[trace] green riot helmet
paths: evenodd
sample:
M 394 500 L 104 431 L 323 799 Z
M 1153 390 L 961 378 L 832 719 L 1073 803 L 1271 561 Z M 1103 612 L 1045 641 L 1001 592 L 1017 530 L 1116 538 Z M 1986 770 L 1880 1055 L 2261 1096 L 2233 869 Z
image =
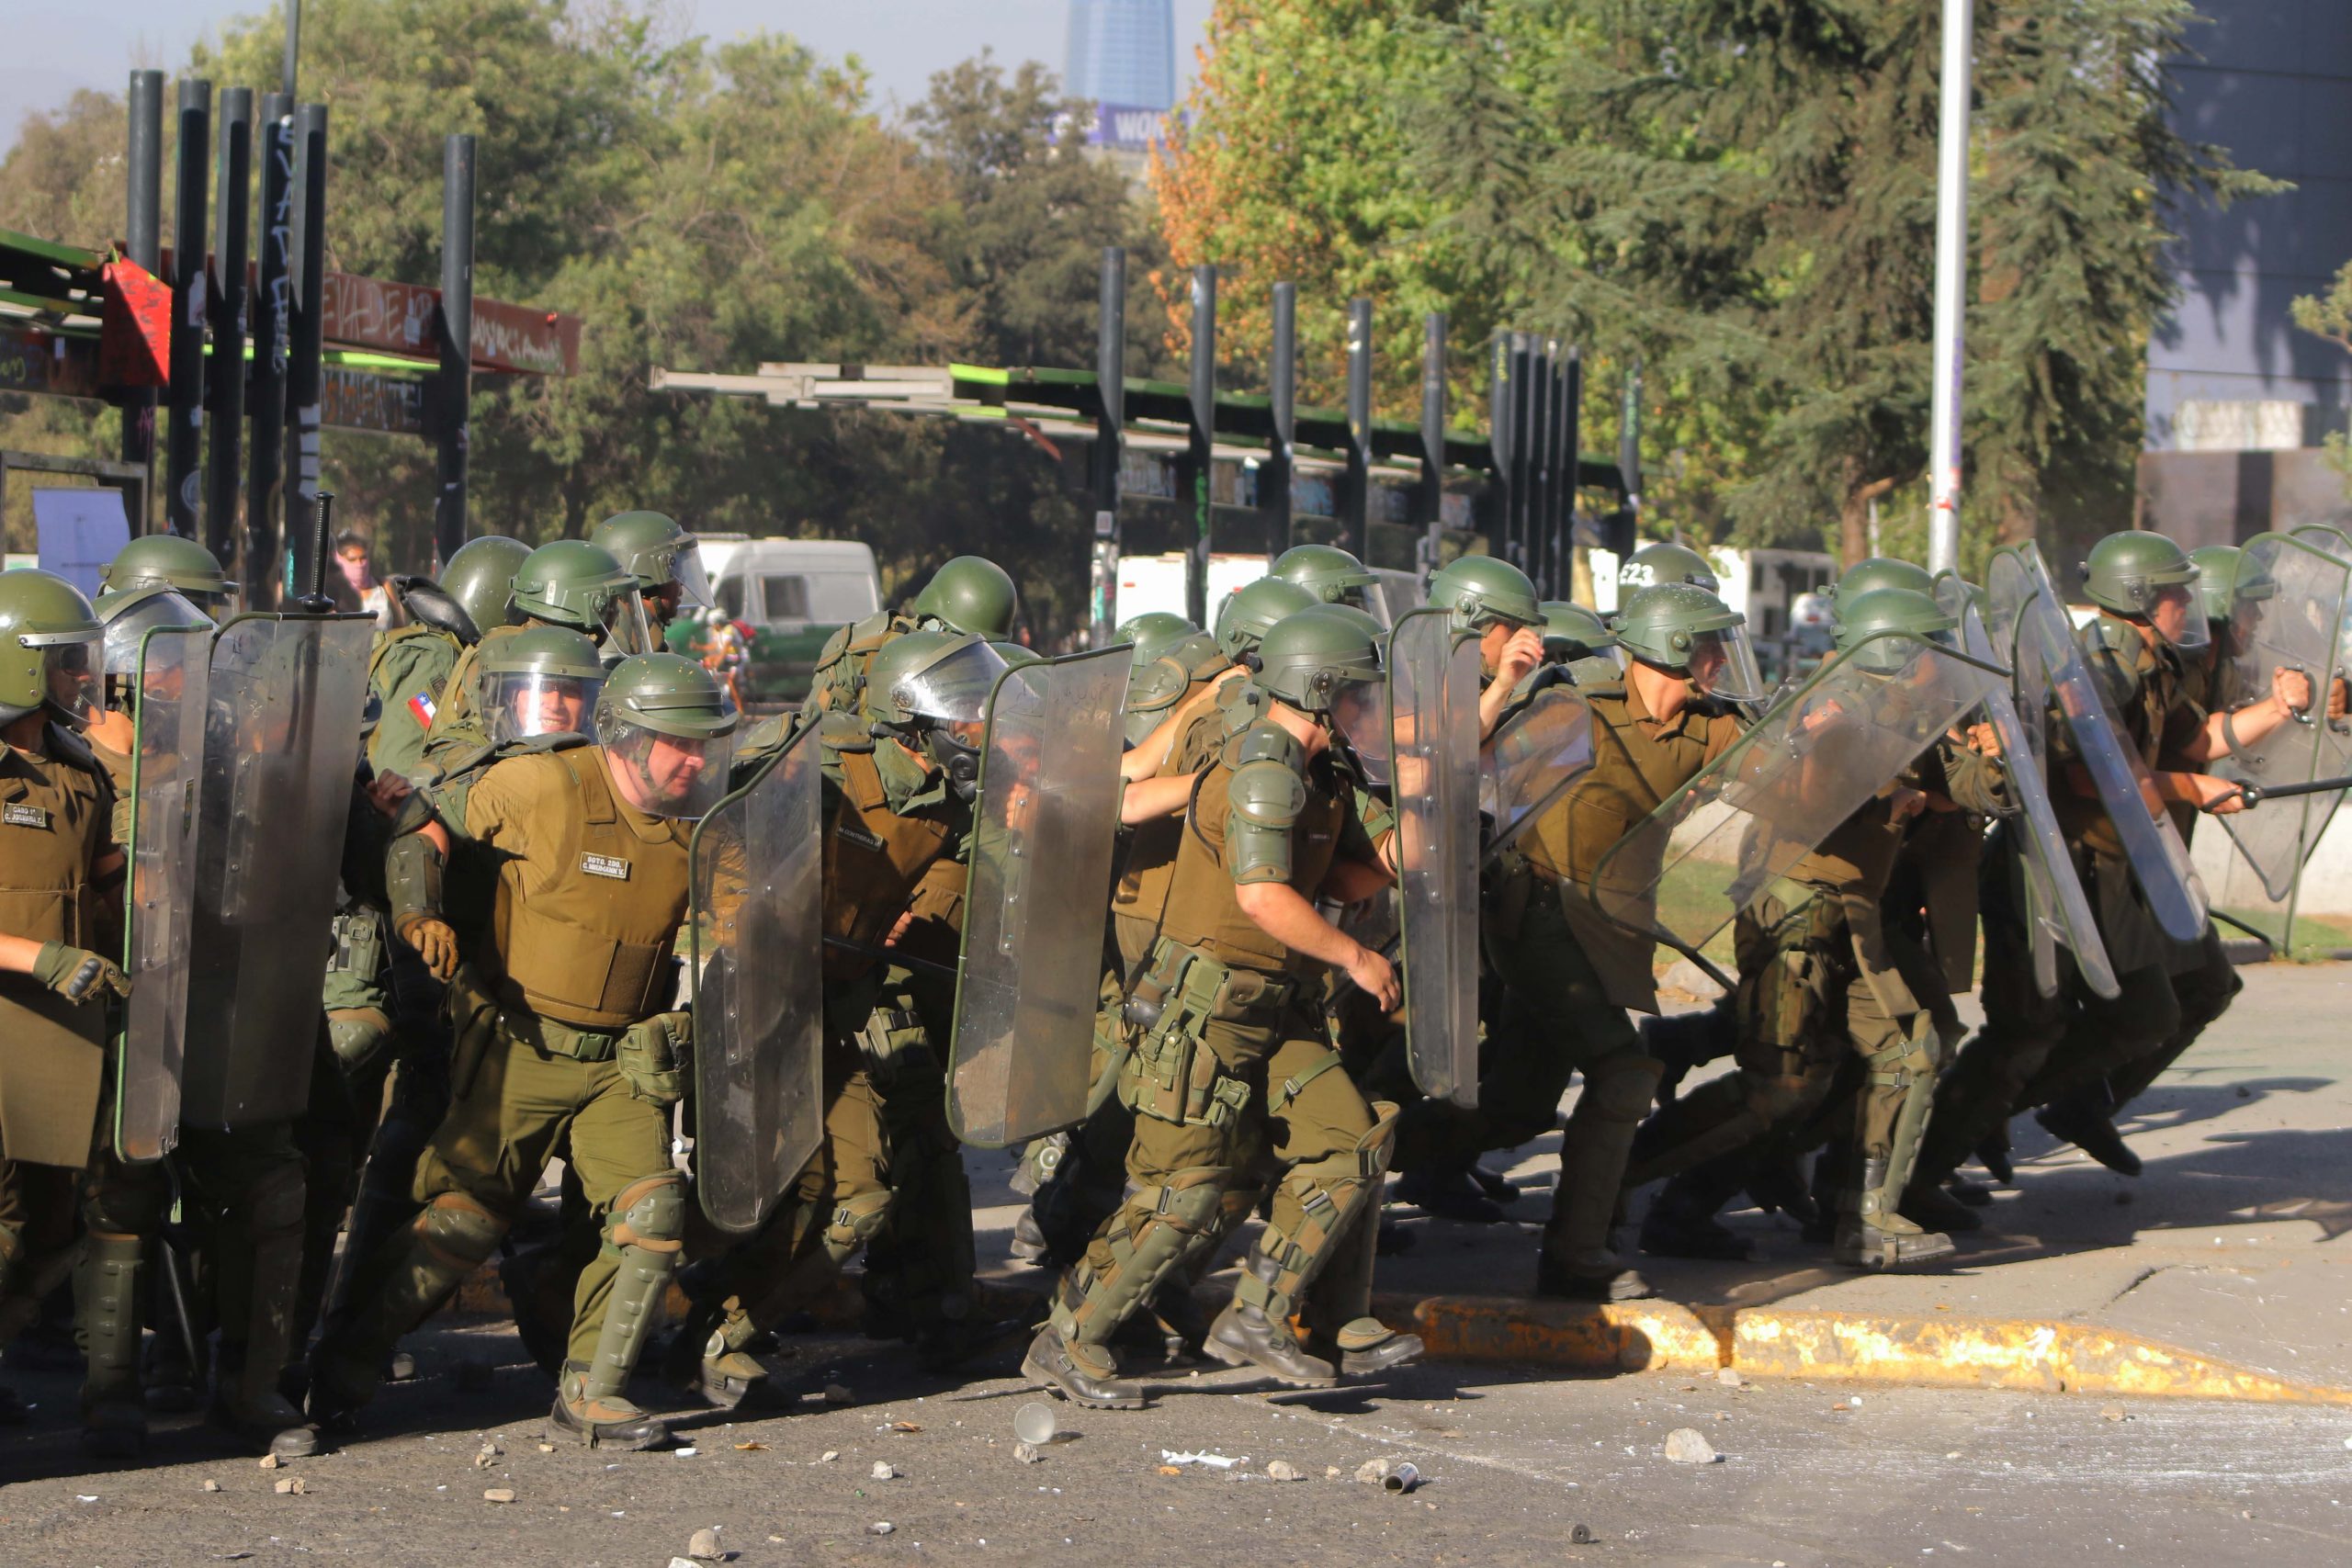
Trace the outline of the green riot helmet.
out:
M 481 659 L 482 705 L 492 741 L 499 744 L 546 734 L 576 733 L 594 739 L 598 700 L 606 675 L 596 646 L 583 634 L 564 626 L 534 626 L 483 645 Z
M 1247 584 L 1229 595 L 1220 607 L 1216 621 L 1215 639 L 1219 651 L 1229 662 L 1238 665 L 1252 664 L 1258 646 L 1272 625 L 1288 615 L 1319 602 L 1313 594 L 1295 582 L 1271 575 Z
M 534 620 L 571 627 L 625 656 L 649 652 L 655 647 L 634 576 L 609 552 L 583 539 L 557 540 L 530 552 L 514 575 L 512 594 L 513 607 Z
M 1131 644 L 1131 666 L 1147 665 L 1175 651 L 1177 646 L 1200 629 L 1184 617 L 1164 610 L 1141 613 L 1118 626 L 1114 634 L 1114 642 Z
M 620 513 L 600 523 L 589 535 L 590 541 L 612 554 L 636 579 L 650 613 L 665 626 L 676 617 L 682 606 L 705 607 L 714 603 L 710 583 L 700 558 L 696 536 L 664 513 L 643 510 Z
M 172 534 L 156 534 L 131 539 L 101 572 L 101 591 L 125 591 L 144 587 L 169 587 L 209 614 L 226 604 L 239 586 L 227 579 L 220 561 L 199 542 Z
M 1883 587 L 1849 596 L 1840 592 L 1834 646 L 1840 655 L 1853 650 L 1856 662 L 1863 669 L 1881 675 L 1897 674 L 1918 655 L 1913 637 L 1957 649 L 1957 617 L 1942 609 L 1929 594 L 1905 587 Z
M 157 629 L 204 629 L 215 623 L 191 602 L 172 589 L 153 586 L 101 592 L 93 609 L 103 628 L 103 662 L 107 674 L 107 706 L 125 713 L 131 712 L 130 693 L 140 678 L 142 648 L 148 632 Z
M 90 602 L 64 578 L 34 568 L 0 571 L 0 723 L 10 723 L 45 708 L 51 716 L 79 727 L 104 701 L 104 630 Z
M 876 735 L 893 738 L 937 765 L 959 797 L 969 800 L 976 792 L 989 696 L 1008 662 L 995 648 L 978 636 L 920 629 L 890 640 L 876 652 L 868 667 L 862 699 L 866 718 Z
M 1379 688 L 1382 667 L 1379 628 L 1364 612 L 1336 604 L 1317 604 L 1288 615 L 1269 629 L 1260 643 L 1257 683 L 1274 697 L 1303 712 L 1329 716 L 1344 694 Z
M 989 645 L 1003 660 L 1009 669 L 1046 662 L 1046 658 L 1028 646 L 1010 640 L 990 640 Z
M 1273 561 L 1269 575 L 1302 587 L 1321 603 L 1351 604 L 1360 608 L 1368 608 L 1367 592 L 1378 581 L 1353 554 L 1338 547 L 1310 544 L 1293 547 Z
M 912 604 L 915 616 L 923 626 L 997 640 L 1010 638 L 1019 608 L 1015 582 L 1002 568 L 984 558 L 967 555 L 953 558 L 939 567 Z
M 1480 634 L 1499 623 L 1516 628 L 1542 626 L 1543 614 L 1535 587 L 1524 572 L 1510 564 L 1492 556 L 1464 555 L 1431 573 L 1427 585 L 1428 604 L 1452 611 L 1456 630 Z
M 682 819 L 699 818 L 726 795 L 739 715 L 714 674 L 695 660 L 665 652 L 630 656 L 610 670 L 594 707 L 594 732 L 609 761 L 616 787 L 637 809 L 656 817 Z
M 469 644 L 480 640 L 481 633 L 492 627 L 517 624 L 518 618 L 509 606 L 515 575 L 533 551 L 520 540 L 490 534 L 465 542 L 444 564 L 437 580 L 438 587 L 463 610 L 473 630 L 462 638 Z
M 1566 667 L 1578 683 L 1613 680 L 1622 675 L 1625 656 L 1619 638 L 1598 613 L 1569 601 L 1546 601 L 1542 604 L 1544 649 L 1547 660 Z
M 2276 596 L 2277 583 L 2257 567 L 2241 573 L 2245 555 L 2237 546 L 2209 545 L 2191 551 L 2189 558 L 2199 570 L 2197 588 L 2204 616 L 2210 624 L 2230 622 L 2235 604 L 2267 600 Z
M 1627 598 L 1611 624 L 1627 655 L 1664 672 L 1686 677 L 1699 693 L 1737 702 L 1759 701 L 1766 695 L 1743 617 L 1708 590 L 1686 583 L 1664 583 L 1638 589 Z
M 2206 615 L 2195 590 L 2199 568 L 2175 541 L 2151 531 L 2129 530 L 2109 535 L 2094 546 L 2082 566 L 2086 594 L 2094 604 L 2120 616 L 2145 622 L 2183 652 L 2200 649 L 2211 643 Z
M 1872 557 L 1860 561 L 1843 573 L 1832 590 L 1833 600 L 1849 600 L 1883 588 L 1898 588 L 1933 596 L 1935 580 L 1926 569 L 1896 558 Z
M 1627 593 L 1646 586 L 1678 583 L 1700 587 L 1711 594 L 1720 594 L 1720 582 L 1712 566 L 1700 552 L 1676 543 L 1658 542 L 1638 547 L 1621 563 L 1618 578 L 1621 604 Z

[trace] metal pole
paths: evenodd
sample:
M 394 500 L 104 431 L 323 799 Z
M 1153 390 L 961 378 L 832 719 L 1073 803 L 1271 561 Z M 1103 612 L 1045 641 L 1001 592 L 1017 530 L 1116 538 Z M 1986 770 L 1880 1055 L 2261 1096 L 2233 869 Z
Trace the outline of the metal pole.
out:
M 1944 0 L 1941 68 L 1930 468 L 1931 492 L 1928 564 L 1931 570 L 1958 570 L 1962 450 L 1961 434 L 1966 269 L 1966 212 L 1973 0 Z
M 1522 567 L 1542 595 L 1553 487 L 1552 411 L 1553 396 L 1551 361 L 1554 341 L 1538 336 L 1531 339 L 1529 397 L 1529 446 L 1531 476 L 1525 558 Z
M 1563 371 L 1563 448 L 1566 470 L 1561 520 L 1560 581 L 1556 591 L 1561 597 L 1576 597 L 1575 510 L 1580 481 L 1580 410 L 1583 387 L 1583 370 L 1579 345 L 1569 345 Z
M 1512 400 L 1512 502 L 1507 558 L 1525 570 L 1528 559 L 1534 495 L 1533 409 L 1535 388 L 1533 335 L 1517 331 L 1511 334 L 1510 361 L 1514 391 Z
M 1371 299 L 1359 296 L 1349 302 L 1346 410 L 1348 442 L 1343 526 L 1348 549 L 1368 565 L 1371 557 L 1369 530 L 1373 352 Z
M 1093 449 L 1095 520 L 1092 563 L 1092 647 L 1108 647 L 1118 618 L 1116 598 L 1122 535 L 1119 510 L 1124 416 L 1125 249 L 1106 246 L 1102 254 L 1100 276 L 1097 359 L 1097 435 Z
M 1187 549 L 1190 558 L 1186 578 L 1187 617 L 1201 627 L 1209 626 L 1208 572 L 1211 554 L 1213 454 L 1215 434 L 1216 273 L 1214 265 L 1199 265 L 1193 269 L 1191 298 L 1192 318 L 1188 470 L 1194 530 Z
M 145 69 L 130 74 L 125 243 L 128 259 L 153 275 L 160 269 L 162 95 L 164 73 Z M 121 416 L 121 457 L 124 462 L 153 470 L 155 396 L 152 389 L 139 389 L 125 395 Z M 143 497 L 152 488 L 152 472 L 141 487 L 141 514 L 129 519 L 133 535 L 146 532 L 149 508 Z
M 1625 491 L 1625 510 L 1633 525 L 1633 538 L 1638 543 L 1640 524 L 1641 495 L 1640 453 L 1639 449 L 1642 373 L 1639 362 L 1635 362 L 1630 372 L 1623 390 L 1619 448 L 1619 466 Z
M 1555 339 L 1552 346 L 1549 408 L 1551 427 L 1552 477 L 1546 522 L 1544 589 L 1546 598 L 1568 597 L 1569 568 L 1569 525 L 1577 486 L 1577 462 L 1573 438 L 1574 415 L 1569 408 L 1569 349 L 1565 351 Z
M 1272 357 L 1269 389 L 1272 429 L 1269 457 L 1260 471 L 1259 503 L 1265 517 L 1268 566 L 1292 545 L 1295 497 L 1295 285 L 1280 281 L 1273 286 L 1272 311 Z
M 244 550 L 240 570 L 250 607 L 262 608 L 276 603 L 266 585 L 278 570 L 277 548 L 283 502 L 283 455 L 287 378 L 290 351 L 290 294 L 294 154 L 291 99 L 271 93 L 263 97 L 259 125 L 260 197 L 256 289 L 253 299 L 252 330 L 254 350 L 249 389 L 250 444 L 248 452 Z
M 244 344 L 250 242 L 254 97 L 251 88 L 231 87 L 221 91 L 218 130 L 218 183 L 215 205 L 216 243 L 209 293 L 213 346 L 208 379 L 211 416 L 205 515 L 207 547 L 224 563 L 233 559 L 241 480 L 241 442 L 245 383 Z
M 1510 522 L 1514 502 L 1512 407 L 1517 389 L 1511 369 L 1511 333 L 1498 331 L 1491 344 L 1489 428 L 1489 447 L 1493 462 L 1494 490 L 1490 509 L 1489 552 L 1498 558 L 1509 559 Z
M 170 379 L 164 435 L 165 461 L 164 519 L 167 531 L 194 539 L 201 532 L 203 381 L 205 373 L 206 270 L 209 251 L 206 165 L 210 141 L 211 83 L 185 79 L 179 84 L 175 153 L 175 197 L 172 274 L 173 307 L 169 344 Z
M 1421 479 L 1418 497 L 1423 533 L 1419 544 L 1420 568 L 1426 572 L 1437 568 L 1443 525 L 1442 512 L 1445 452 L 1447 316 L 1440 311 L 1426 316 L 1420 417 Z
M 285 28 L 280 91 L 290 104 L 296 100 L 298 94 L 298 72 L 300 21 L 300 0 L 286 0 Z
M 293 524 L 295 517 L 309 523 L 317 513 L 321 472 L 321 403 L 322 393 L 323 236 L 327 177 L 327 109 L 323 105 L 301 105 L 295 117 L 295 196 L 293 233 L 292 317 L 286 389 L 286 420 L 290 434 L 287 452 L 288 597 L 294 585 L 309 580 L 313 563 L 308 558 L 317 545 L 310 528 Z
M 435 528 L 435 565 L 447 562 L 464 543 L 468 533 L 468 488 L 474 197 L 476 139 L 470 134 L 450 134 L 445 141 L 441 299 L 439 311 L 441 386 Z

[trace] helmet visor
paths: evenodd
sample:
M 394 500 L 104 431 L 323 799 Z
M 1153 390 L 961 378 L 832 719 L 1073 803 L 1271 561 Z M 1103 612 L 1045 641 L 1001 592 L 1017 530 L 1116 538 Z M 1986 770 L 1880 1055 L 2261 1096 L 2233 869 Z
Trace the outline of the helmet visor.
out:
M 20 643 L 41 653 L 42 694 L 52 706 L 76 722 L 85 722 L 103 707 L 105 661 L 103 634 L 96 626 L 86 631 L 22 635 Z
M 680 737 L 626 722 L 611 724 L 599 740 L 606 751 L 616 788 L 635 807 L 650 816 L 673 819 L 698 819 L 726 795 L 736 739 L 734 732 L 712 737 Z
M 973 638 L 926 665 L 897 678 L 888 694 L 895 707 L 933 722 L 959 741 L 978 746 L 989 692 L 1007 666 L 1001 654 L 987 642 Z
M 2165 640 L 2183 652 L 2201 651 L 2211 645 L 2210 627 L 2202 597 L 2194 582 L 2156 584 L 2146 590 L 2149 602 L 2148 621 Z
M 1693 688 L 1702 694 L 1733 702 L 1758 702 L 1767 694 L 1754 647 L 1745 625 L 1693 633 L 1686 665 Z
M 514 671 L 487 675 L 484 679 L 484 701 L 489 713 L 491 739 L 499 745 L 542 735 L 571 732 L 595 738 L 594 713 L 602 679 L 540 671 Z
M 1326 714 L 1330 730 L 1355 758 L 1367 782 L 1376 786 L 1387 786 L 1393 776 L 1393 741 L 1386 680 L 1374 678 L 1348 681 L 1335 689 Z
M 689 539 L 680 545 L 671 565 L 673 578 L 680 592 L 680 602 L 684 606 L 707 607 L 715 604 L 715 596 L 696 542 Z
M 159 627 L 193 627 L 209 624 L 209 618 L 187 598 L 174 591 L 153 595 L 109 619 L 105 626 L 103 652 L 105 666 L 119 678 L 130 678 L 139 668 L 141 648 L 148 631 Z
M 617 592 L 604 602 L 599 616 L 603 645 L 608 654 L 616 651 L 622 658 L 661 650 L 662 645 L 653 635 L 639 592 L 632 586 Z

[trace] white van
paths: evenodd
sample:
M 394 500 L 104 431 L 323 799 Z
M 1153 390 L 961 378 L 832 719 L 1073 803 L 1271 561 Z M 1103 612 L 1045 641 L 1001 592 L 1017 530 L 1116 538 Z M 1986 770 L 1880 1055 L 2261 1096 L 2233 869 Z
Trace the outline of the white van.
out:
M 718 604 L 728 615 L 753 628 L 745 702 L 770 705 L 797 703 L 806 695 L 816 656 L 834 630 L 882 609 L 881 589 L 873 551 L 864 542 L 701 534 L 699 551 Z

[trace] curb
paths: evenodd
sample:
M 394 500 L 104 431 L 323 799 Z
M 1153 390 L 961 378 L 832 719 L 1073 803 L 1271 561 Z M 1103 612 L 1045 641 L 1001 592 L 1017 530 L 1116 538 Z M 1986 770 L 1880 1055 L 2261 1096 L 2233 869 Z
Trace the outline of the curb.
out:
M 1690 1306 L 1658 1300 L 1594 1305 L 1488 1296 L 1416 1297 L 1385 1292 L 1374 1298 L 1375 1314 L 1391 1324 L 1410 1323 L 1434 1361 L 1534 1365 L 1569 1374 L 1612 1376 L 1632 1372 L 1712 1374 L 1725 1368 L 1753 1379 L 1790 1379 L 1899 1386 L 2352 1405 L 2352 1389 L 2296 1382 L 2168 1345 L 2092 1325 L 1939 1315 L 1923 1318 L 1769 1307 Z M 862 1317 L 863 1301 L 854 1277 L 842 1275 L 808 1310 L 827 1329 L 854 1329 Z M 1043 1315 L 1047 1296 L 1042 1292 L 985 1280 L 979 1285 L 981 1309 L 991 1317 Z M 460 1312 L 506 1315 L 509 1305 L 494 1268 L 484 1268 L 466 1280 L 453 1304 Z M 685 1299 L 673 1284 L 666 1306 L 673 1322 L 687 1310 Z M 1212 1312 L 1223 1304 L 1224 1292 L 1203 1292 L 1203 1304 Z

